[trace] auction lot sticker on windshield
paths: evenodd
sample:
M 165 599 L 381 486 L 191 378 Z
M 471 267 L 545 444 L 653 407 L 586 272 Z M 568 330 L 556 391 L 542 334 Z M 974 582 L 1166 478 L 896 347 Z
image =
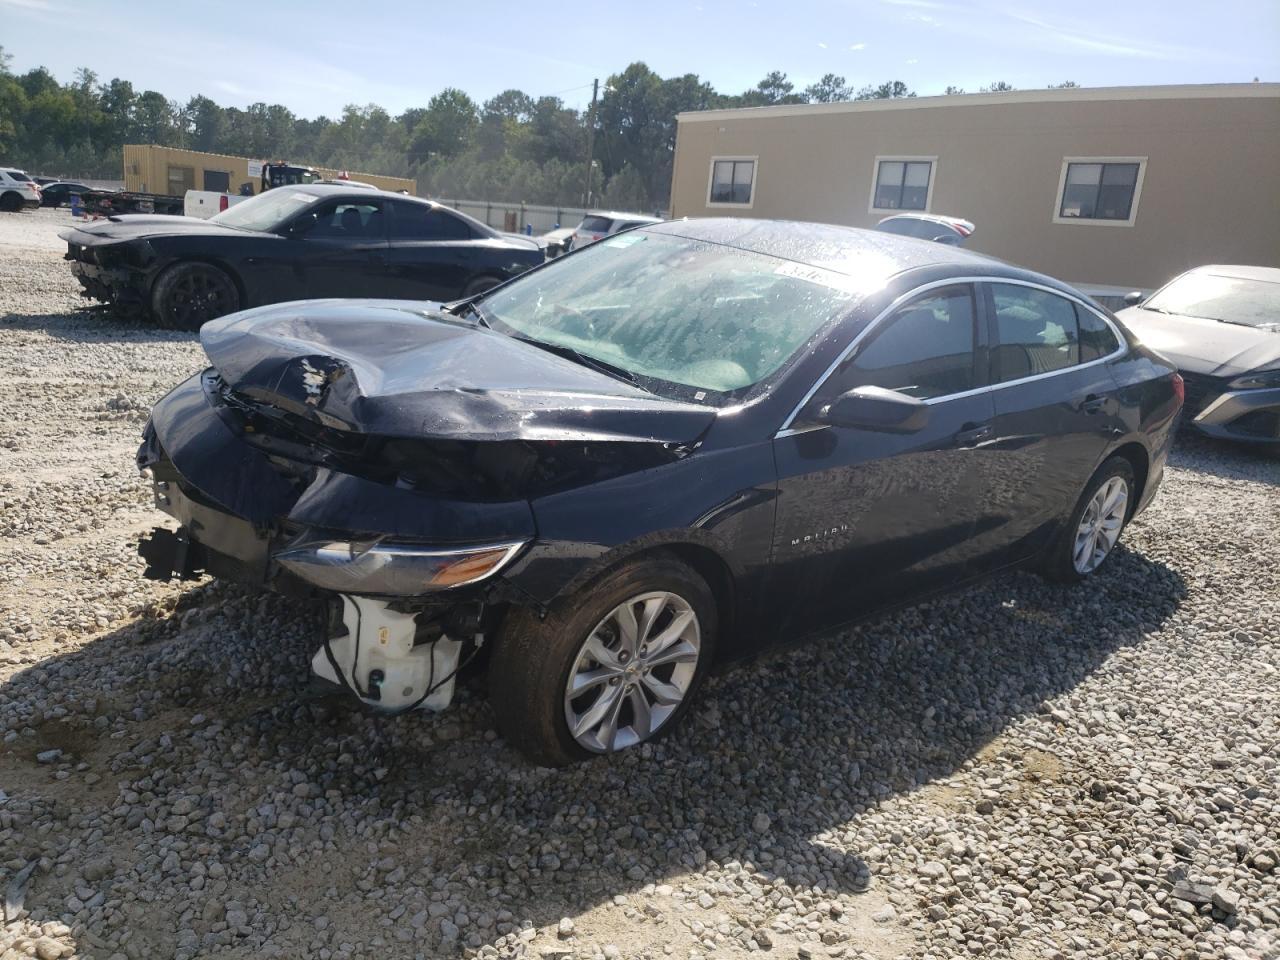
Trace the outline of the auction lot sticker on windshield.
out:
M 774 270 L 775 275 L 788 277 L 805 281 L 848 293 L 857 293 L 855 280 L 846 275 L 820 267 L 793 261 L 783 261 Z
M 643 234 L 635 233 L 630 233 L 613 237 L 603 242 L 604 246 L 611 247 L 626 248 L 645 239 Z

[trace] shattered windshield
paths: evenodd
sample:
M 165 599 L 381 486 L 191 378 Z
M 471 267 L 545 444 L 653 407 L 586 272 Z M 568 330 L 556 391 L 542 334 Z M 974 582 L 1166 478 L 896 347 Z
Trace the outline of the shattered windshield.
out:
M 505 332 L 573 351 L 633 374 L 656 392 L 686 395 L 689 389 L 662 390 L 662 383 L 725 395 L 742 391 L 772 375 L 822 326 L 852 305 L 856 294 L 840 285 L 843 278 L 829 271 L 721 245 L 634 230 L 602 241 L 556 264 L 509 284 L 482 302 L 486 319 Z
M 273 231 L 301 210 L 319 199 L 317 195 L 286 188 L 273 189 L 233 205 L 211 218 L 210 222 L 242 229 L 258 231 Z

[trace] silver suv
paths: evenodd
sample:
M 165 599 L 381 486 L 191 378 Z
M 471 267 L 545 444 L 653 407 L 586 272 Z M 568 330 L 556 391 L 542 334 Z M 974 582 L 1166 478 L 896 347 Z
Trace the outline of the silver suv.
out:
M 661 218 L 613 211 L 588 211 L 574 232 L 571 245 L 574 250 L 608 236 L 636 226 L 661 222 Z

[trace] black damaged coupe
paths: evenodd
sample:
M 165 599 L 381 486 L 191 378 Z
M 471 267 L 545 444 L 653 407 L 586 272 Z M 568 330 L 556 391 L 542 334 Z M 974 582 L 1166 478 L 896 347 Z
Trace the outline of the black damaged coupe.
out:
M 709 668 L 1019 564 L 1061 581 L 1102 575 L 1127 522 L 1150 501 L 1159 485 L 1184 389 L 1174 366 L 1136 342 L 1108 312 L 1057 281 L 951 247 L 866 231 L 809 224 L 729 219 L 664 223 L 612 237 L 462 303 L 307 301 L 251 310 L 206 324 L 200 335 L 211 364 L 156 405 L 137 460 L 179 530 L 159 529 L 140 545 L 151 577 L 216 575 L 326 599 L 332 612 L 311 664 L 316 672 L 379 710 L 446 707 L 459 669 L 486 650 L 492 704 L 503 734 L 535 761 L 553 764 L 629 748 L 676 727 Z
M 480 293 L 545 261 L 545 252 L 531 239 L 501 233 L 456 211 L 427 200 L 365 188 L 314 184 L 278 187 L 229 207 L 210 219 L 164 215 L 121 215 L 77 226 L 59 235 L 68 242 L 67 258 L 85 296 L 119 308 L 148 314 L 167 326 L 194 330 L 207 321 L 245 308 L 309 297 L 367 297 L 448 300 Z

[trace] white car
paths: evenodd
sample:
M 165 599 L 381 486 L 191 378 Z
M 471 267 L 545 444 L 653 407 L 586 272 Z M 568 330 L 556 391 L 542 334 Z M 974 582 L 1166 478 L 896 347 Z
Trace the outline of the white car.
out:
M 16 212 L 25 208 L 30 209 L 38 208 L 41 203 L 41 192 L 39 187 L 24 171 L 12 168 L 0 167 L 0 210 L 7 212 Z
M 589 211 L 574 232 L 572 240 L 572 249 L 577 249 L 608 236 L 633 227 L 662 222 L 661 218 L 635 214 L 610 211 Z

